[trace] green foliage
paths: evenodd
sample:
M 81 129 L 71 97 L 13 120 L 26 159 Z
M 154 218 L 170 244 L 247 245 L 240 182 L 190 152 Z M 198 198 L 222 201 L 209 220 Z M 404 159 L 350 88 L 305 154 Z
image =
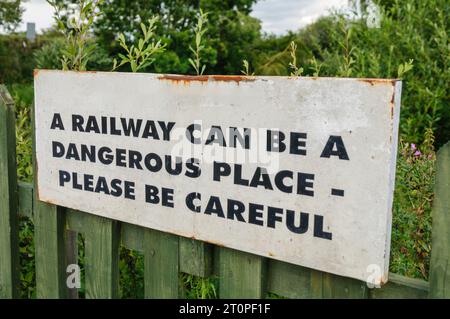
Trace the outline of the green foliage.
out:
M 397 77 L 400 78 L 402 78 L 404 74 L 413 69 L 413 59 L 410 59 L 409 61 L 399 65 L 397 73 Z
M 139 38 L 140 22 L 145 21 L 155 14 L 161 18 L 154 33 L 167 45 L 165 54 L 158 55 L 157 60 L 150 66 L 143 71 L 148 72 L 190 74 L 197 73 L 192 67 L 188 59 L 192 57 L 192 52 L 186 49 L 195 42 L 194 29 L 198 22 L 196 15 L 200 8 L 207 12 L 209 22 L 207 35 L 202 41 L 204 48 L 201 55 L 203 64 L 208 65 L 208 73 L 215 74 L 238 74 L 241 67 L 242 59 L 251 49 L 253 44 L 260 36 L 260 22 L 249 15 L 252 5 L 257 0 L 231 0 L 227 1 L 207 0 L 160 0 L 156 1 L 140 0 L 131 1 L 113 0 L 106 0 L 101 6 L 102 14 L 95 22 L 94 31 L 98 38 L 99 46 L 105 48 L 111 56 L 116 56 L 121 49 L 115 40 L 117 34 L 124 33 L 126 41 Z M 72 1 L 62 0 L 66 4 Z
M 187 274 L 182 273 L 180 276 L 180 280 L 186 299 L 213 299 L 217 298 L 217 286 L 218 286 L 216 278 L 212 277 L 208 278 L 203 278 L 194 276 Z
M 158 16 L 153 16 L 148 22 L 147 26 L 143 23 L 140 24 L 143 36 L 143 38 L 138 38 L 138 44 L 130 47 L 126 44 L 125 36 L 122 32 L 118 38 L 120 45 L 127 53 L 127 55 L 119 54 L 121 61 L 118 65 L 115 58 L 114 60 L 113 70 L 127 63 L 130 64 L 132 72 L 137 72 L 151 65 L 155 60 L 153 56 L 164 51 L 166 45 L 161 43 L 161 40 L 155 41 L 151 41 L 155 34 L 154 33 L 158 19 Z
M 245 69 L 241 70 L 241 73 L 247 76 L 254 76 L 254 72 L 251 72 L 250 70 L 250 66 L 248 61 L 244 59 L 243 62 L 243 68 Z
M 120 258 L 119 265 L 120 277 L 119 281 L 121 298 L 127 299 L 131 299 L 144 298 L 144 256 L 140 253 L 136 251 L 128 249 L 122 246 L 121 245 L 120 252 Z
M 322 63 L 318 62 L 316 58 L 314 56 L 308 61 L 310 62 L 310 66 L 309 69 L 311 70 L 313 78 L 314 77 L 319 77 L 320 75 L 321 70 L 322 66 Z
M 197 20 L 197 24 L 194 29 L 195 37 L 195 49 L 189 44 L 189 49 L 193 54 L 193 59 L 191 58 L 187 59 L 196 72 L 197 75 L 203 75 L 204 71 L 205 71 L 206 65 L 201 63 L 201 58 L 200 53 L 204 50 L 205 46 L 202 44 L 202 40 L 206 31 L 209 30 L 205 26 L 208 21 L 207 17 L 208 13 L 204 13 L 200 8 L 199 13 Z
M 267 299 L 289 299 L 282 296 L 278 295 L 274 293 L 268 292 L 267 295 Z
M 63 7 L 59 1 L 53 0 L 46 0 L 55 9 L 54 18 L 60 32 L 64 35 L 65 43 L 64 47 L 62 50 L 62 57 L 61 61 L 63 70 L 73 70 L 82 71 L 86 70 L 87 64 L 95 50 L 97 45 L 90 35 L 90 32 L 95 19 L 99 16 L 100 12 L 97 7 L 104 1 L 102 0 L 79 0 L 77 16 L 73 16 L 68 19 L 62 15 Z
M 34 57 L 37 69 L 61 69 L 62 52 L 65 47 L 65 38 L 59 37 L 44 45 L 39 49 L 34 52 Z
M 28 182 L 32 181 L 33 172 L 32 171 L 32 137 L 31 114 L 30 105 L 32 104 L 34 95 L 33 90 L 33 86 L 20 84 L 10 85 L 9 90 L 15 102 L 16 114 L 16 151 L 17 173 L 19 180 Z
M 352 34 L 353 28 L 349 25 L 347 21 L 341 17 L 340 18 L 337 23 L 342 36 L 338 44 L 341 50 L 340 54 L 342 57 L 342 62 L 338 64 L 339 66 L 338 71 L 337 69 L 337 74 L 342 77 L 351 77 L 354 70 L 353 71 L 352 65 L 356 62 L 353 56 L 353 52 L 355 48 L 351 46 L 350 41 Z
M 40 48 L 34 51 L 35 68 L 40 69 L 61 69 L 61 61 L 63 57 L 63 51 L 65 47 L 66 43 L 65 39 L 58 36 L 49 41 L 44 45 Z M 106 51 L 100 47 L 93 51 L 88 60 L 86 68 L 90 70 L 95 70 L 104 71 L 109 70 L 112 63 L 113 59 L 107 55 Z
M 13 31 L 18 25 L 21 21 L 23 12 L 24 10 L 21 6 L 21 0 L 0 0 L 0 27 L 8 31 Z
M 4 35 L 0 34 L 0 83 L 10 84 L 15 83 L 23 83 L 30 82 L 32 79 L 34 66 L 34 62 L 33 51 L 42 45 L 42 41 L 39 37 L 35 42 L 29 42 L 23 34 L 16 34 Z
M 19 224 L 19 247 L 20 269 L 20 297 L 26 299 L 32 299 L 36 298 L 36 285 L 35 262 L 34 233 L 34 225 L 31 219 L 24 217 L 20 217 Z
M 16 151 L 17 165 L 17 173 L 20 179 L 24 181 L 31 181 L 33 173 L 32 170 L 32 140 L 30 108 L 23 108 L 16 111 L 17 116 L 16 127 L 16 139 L 17 147 Z
M 291 61 L 289 64 L 289 66 L 291 69 L 292 70 L 290 74 L 292 76 L 300 76 L 303 72 L 303 68 L 297 66 L 297 60 L 296 56 L 297 46 L 295 42 L 293 40 L 290 44 L 290 55 L 292 60 Z
M 401 142 L 398 154 L 396 184 L 394 196 L 392 232 L 391 263 L 390 267 L 392 272 L 407 276 L 428 279 L 431 247 L 431 211 L 434 195 L 433 190 L 435 175 L 435 165 L 436 155 L 433 147 L 434 139 L 432 129 L 427 129 L 424 141 L 420 148 L 414 144 Z
M 80 299 L 84 299 L 86 295 L 85 272 L 85 238 L 83 234 L 78 232 L 77 237 L 77 246 L 78 250 L 77 263 L 80 268 L 80 289 L 78 289 L 78 296 Z

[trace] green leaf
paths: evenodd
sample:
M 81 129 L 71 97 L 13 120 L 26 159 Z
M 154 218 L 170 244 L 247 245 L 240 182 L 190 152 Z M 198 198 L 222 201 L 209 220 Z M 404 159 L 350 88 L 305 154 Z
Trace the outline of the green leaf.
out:
M 123 33 L 120 33 L 118 37 L 119 41 L 123 43 L 125 43 L 125 37 Z
M 88 1 L 87 2 L 82 11 L 83 12 L 85 13 L 91 11 L 92 5 L 93 7 L 94 2 Z
M 188 61 L 192 66 L 197 73 L 198 75 L 198 70 L 197 66 L 191 58 L 189 58 Z
M 196 35 L 196 46 L 199 47 L 201 43 L 201 35 L 202 34 L 198 33 Z
M 62 31 L 66 29 L 66 27 L 64 23 L 60 20 L 58 19 L 57 21 L 58 29 Z
M 147 35 L 147 29 L 144 23 L 142 23 L 140 24 L 144 37 Z
M 131 60 L 130 63 L 132 71 L 133 72 L 137 72 L 137 65 L 135 61 Z

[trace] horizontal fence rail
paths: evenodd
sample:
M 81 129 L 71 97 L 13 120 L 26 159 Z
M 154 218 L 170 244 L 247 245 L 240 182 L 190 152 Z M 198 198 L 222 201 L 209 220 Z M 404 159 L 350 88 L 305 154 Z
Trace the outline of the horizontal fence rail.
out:
M 86 239 L 86 288 L 86 296 L 92 298 L 106 298 L 117 297 L 118 279 L 117 269 L 111 265 L 118 262 L 118 244 L 143 253 L 145 261 L 145 297 L 165 298 L 175 298 L 182 297 L 179 293 L 178 273 L 185 273 L 201 277 L 215 276 L 219 278 L 220 298 L 265 298 L 267 291 L 288 298 L 426 298 L 429 291 L 428 281 L 409 278 L 390 273 L 389 282 L 381 288 L 368 289 L 366 283 L 356 280 L 326 273 L 234 250 L 125 223 L 120 223 L 98 216 L 69 209 L 65 209 L 59 212 L 64 215 L 65 223 L 61 229 L 62 233 L 69 231 L 83 234 Z M 32 218 L 35 201 L 32 184 L 19 183 L 19 214 Z M 38 283 L 39 291 L 53 290 L 46 282 Z M 52 208 L 50 204 L 48 210 L 58 211 L 57 207 Z M 43 230 L 53 226 L 40 225 Z
M 179 273 L 185 273 L 205 278 L 213 275 L 219 279 L 219 298 L 265 298 L 269 292 L 287 298 L 421 298 L 450 298 L 450 263 L 449 259 L 450 225 L 449 192 L 450 142 L 438 152 L 438 168 L 435 206 L 433 212 L 433 247 L 430 277 L 430 282 L 389 274 L 389 282 L 380 288 L 369 289 L 364 282 L 314 270 L 194 240 L 101 217 L 38 201 L 34 184 L 16 182 L 14 106 L 5 88 L 0 85 L 0 257 L 0 298 L 18 298 L 19 274 L 18 241 L 18 223 L 19 215 L 33 219 L 35 234 L 36 288 L 38 298 L 77 298 L 77 290 L 67 288 L 67 265 L 77 262 L 77 234 L 83 234 L 85 246 L 85 298 L 119 298 L 119 245 L 141 252 L 144 257 L 144 285 L 146 298 L 184 298 L 180 288 Z

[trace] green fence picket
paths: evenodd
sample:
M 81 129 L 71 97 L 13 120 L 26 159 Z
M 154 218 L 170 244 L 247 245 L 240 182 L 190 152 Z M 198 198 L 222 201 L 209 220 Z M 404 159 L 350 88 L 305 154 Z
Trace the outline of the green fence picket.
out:
M 267 262 L 266 258 L 227 248 L 221 247 L 219 255 L 219 289 L 220 297 L 224 299 L 237 298 L 249 298 L 253 299 L 264 298 L 266 297 L 266 280 Z
M 178 298 L 180 295 L 179 272 L 179 240 L 178 236 L 149 229 L 144 230 L 144 263 L 145 297 L 150 299 L 159 298 Z
M 210 275 L 212 270 L 212 245 L 207 243 L 187 238 L 181 237 L 179 238 L 180 260 L 180 272 L 191 274 L 202 278 L 206 277 Z
M 119 261 L 120 223 L 113 220 L 88 214 L 87 213 L 84 225 L 85 247 L 85 267 L 86 289 L 86 298 L 119 298 Z
M 55 299 L 67 297 L 66 272 L 67 267 L 66 263 L 65 248 L 65 215 L 64 208 L 54 205 L 42 202 L 36 198 L 34 210 L 34 237 L 35 251 L 36 273 L 36 285 L 37 297 L 41 299 Z
M 38 298 L 48 299 L 66 298 L 68 295 L 68 289 L 66 283 L 66 271 L 67 267 L 66 263 L 65 244 L 65 230 L 66 216 L 64 208 L 51 204 L 39 201 L 39 193 L 37 185 L 37 181 L 39 172 L 38 168 L 39 166 L 36 160 L 36 138 L 34 126 L 34 105 L 32 111 L 33 141 L 33 157 L 34 185 L 34 203 L 33 208 L 35 253 L 36 273 L 36 293 Z
M 5 86 L 0 85 L 0 298 L 17 298 L 19 295 L 19 263 L 18 240 L 18 196 L 16 167 L 15 134 L 15 114 L 14 103 Z
M 450 141 L 438 151 L 437 155 L 435 191 L 435 196 L 433 204 L 432 217 L 432 247 L 430 269 L 430 298 L 450 298 Z

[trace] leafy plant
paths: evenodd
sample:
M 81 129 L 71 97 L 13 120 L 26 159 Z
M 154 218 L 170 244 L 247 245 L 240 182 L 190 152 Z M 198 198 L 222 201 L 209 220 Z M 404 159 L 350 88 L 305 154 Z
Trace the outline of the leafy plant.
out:
M 22 83 L 22 84 L 31 82 L 33 78 L 33 70 L 35 67 L 33 55 L 33 52 L 42 45 L 46 41 L 38 34 L 36 40 L 32 42 L 26 39 L 25 33 L 14 33 L 12 34 L 0 34 L 0 83 L 13 84 Z
M 193 54 L 193 59 L 191 58 L 187 59 L 196 72 L 197 75 L 203 75 L 204 71 L 205 71 L 206 65 L 201 63 L 201 55 L 200 57 L 201 51 L 206 47 L 202 43 L 203 36 L 208 29 L 204 26 L 209 22 L 207 17 L 208 13 L 204 13 L 200 8 L 199 13 L 197 20 L 197 24 L 194 29 L 195 37 L 195 45 L 196 45 L 195 49 L 189 46 L 189 48 Z
M 343 52 L 342 56 L 343 60 L 339 68 L 339 76 L 349 77 L 353 74 L 352 66 L 355 62 L 352 55 L 354 48 L 350 44 L 350 40 L 352 36 L 353 30 L 351 26 L 349 26 L 347 21 L 341 19 L 338 24 L 341 32 L 342 32 L 343 36 L 342 40 L 339 42 L 339 46 L 340 46 Z
M 255 73 L 254 72 L 250 72 L 250 66 L 248 61 L 244 59 L 243 61 L 243 65 L 244 69 L 240 71 L 242 72 L 241 73 L 247 76 L 254 76 Z
M 16 114 L 17 118 L 16 123 L 16 146 L 17 170 L 18 178 L 23 181 L 31 181 L 33 173 L 32 166 L 32 141 L 31 122 L 30 109 L 28 108 L 17 109 Z
M 413 69 L 413 59 L 410 59 L 409 61 L 399 65 L 397 73 L 397 77 L 400 78 L 402 78 L 404 74 Z
M 33 172 L 32 167 L 32 137 L 31 114 L 30 106 L 33 100 L 33 87 L 30 85 L 22 85 L 17 84 L 9 86 L 9 89 L 14 100 L 16 112 L 16 151 L 17 175 L 19 180 L 28 182 L 32 181 Z
M 297 66 L 297 59 L 296 55 L 297 49 L 297 44 L 293 41 L 291 41 L 290 46 L 290 51 L 291 61 L 289 64 L 290 69 L 292 70 L 290 74 L 292 76 L 300 76 L 303 72 L 304 71 L 303 68 Z
M 144 255 L 134 250 L 131 250 L 121 245 L 120 250 L 120 257 L 119 264 L 120 278 L 120 282 L 121 298 L 127 299 L 132 298 L 144 298 Z
M 156 24 L 158 20 L 158 16 L 154 16 L 148 20 L 148 26 L 143 23 L 140 24 L 143 36 L 144 37 L 138 39 L 137 45 L 132 44 L 130 48 L 126 43 L 125 37 L 123 33 L 119 34 L 118 40 L 121 47 L 126 51 L 127 55 L 119 54 L 121 61 L 119 64 L 115 58 L 114 61 L 113 70 L 114 70 L 123 65 L 129 63 L 131 67 L 132 72 L 137 72 L 151 65 L 155 60 L 154 55 L 164 52 L 166 44 L 162 44 L 160 40 L 156 41 L 153 39 L 155 35 Z
M 19 217 L 19 250 L 20 272 L 20 297 L 22 298 L 29 299 L 36 298 L 36 285 L 35 262 L 34 230 L 34 225 L 31 219 L 26 217 Z
M 99 5 L 103 3 L 104 0 L 80 0 L 78 4 L 77 15 L 68 18 L 67 22 L 62 15 L 63 6 L 58 0 L 46 0 L 55 9 L 54 17 L 59 31 L 63 34 L 66 41 L 63 49 L 62 50 L 62 57 L 61 61 L 63 70 L 73 70 L 82 71 L 86 70 L 87 64 L 96 49 L 96 44 L 91 38 L 91 29 L 94 23 L 94 20 L 99 16 L 101 12 L 97 10 Z
M 312 74 L 314 77 L 318 77 L 320 74 L 321 69 L 322 67 L 322 63 L 319 63 L 314 55 L 310 60 L 310 65 L 311 63 L 310 70 L 314 73 Z
M 430 260 L 431 244 L 431 209 L 434 196 L 435 164 L 436 156 L 433 145 L 434 137 L 431 129 L 427 129 L 424 142 L 420 147 L 413 143 L 401 142 L 397 164 L 396 186 L 394 195 L 393 214 L 391 258 L 390 270 L 396 273 L 411 277 L 416 277 L 427 279 Z
M 182 273 L 180 276 L 180 283 L 183 288 L 185 295 L 187 299 L 213 299 L 217 298 L 217 288 L 216 290 L 217 283 L 214 277 L 210 278 L 204 278 L 193 276 L 188 274 Z
M 63 53 L 61 52 L 64 50 L 66 41 L 63 37 L 55 37 L 50 41 L 34 52 L 35 67 L 39 69 L 61 69 L 61 61 Z M 97 47 L 94 51 L 90 56 L 88 62 L 87 60 L 86 69 L 95 70 L 110 70 L 110 66 L 113 60 L 110 58 L 102 47 Z
M 63 37 L 59 37 L 44 45 L 39 49 L 35 51 L 33 55 L 35 60 L 36 68 L 41 69 L 61 69 L 61 63 L 62 55 L 66 45 L 66 41 Z

